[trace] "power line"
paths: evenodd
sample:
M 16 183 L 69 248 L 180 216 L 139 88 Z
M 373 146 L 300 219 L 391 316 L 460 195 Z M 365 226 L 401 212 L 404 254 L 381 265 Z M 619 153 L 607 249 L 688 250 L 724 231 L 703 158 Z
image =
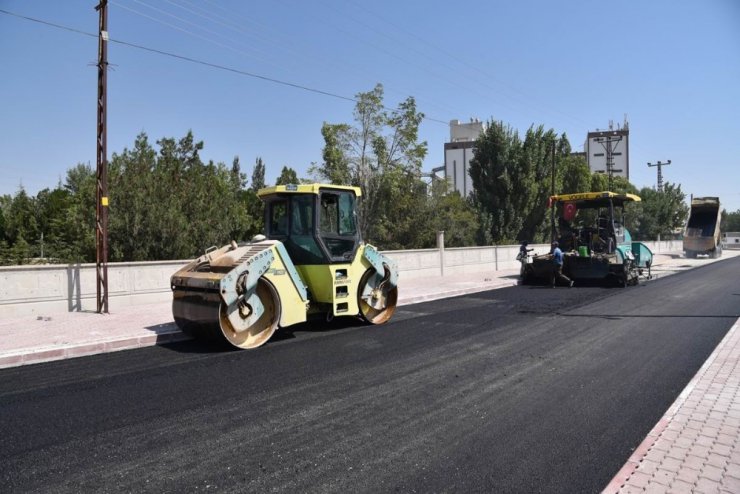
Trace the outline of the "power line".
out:
M 132 8 L 126 6 L 115 1 L 111 0 L 111 4 L 117 7 L 142 17 L 174 29 L 185 33 L 190 36 L 195 37 L 214 44 L 226 49 L 231 50 L 237 53 L 243 54 L 265 63 L 270 63 L 266 59 L 256 56 L 241 49 L 235 47 L 230 44 L 226 44 L 219 41 L 194 32 L 192 28 L 184 28 L 174 24 L 162 20 Z M 137 3 L 184 23 L 206 32 L 218 36 L 222 35 L 206 28 L 197 23 L 188 20 L 165 11 L 156 7 L 147 4 L 138 0 L 133 0 Z
M 263 56 L 259 56 L 260 51 L 250 47 L 246 50 L 239 48 L 233 40 L 227 39 L 223 42 L 215 38 L 199 34 L 198 29 L 213 34 L 217 37 L 223 38 L 223 36 L 196 23 L 172 14 L 163 10 L 149 5 L 138 0 L 133 0 L 138 3 L 177 20 L 190 26 L 184 27 L 168 22 L 121 4 L 113 0 L 110 1 L 112 5 L 146 19 L 184 33 L 189 36 L 202 40 L 246 57 L 253 61 L 258 61 L 278 69 L 282 68 Z
M 213 12 L 205 10 L 201 7 L 195 5 L 187 0 L 181 0 L 193 8 L 200 10 L 201 12 L 194 10 L 179 4 L 172 0 L 164 0 L 168 3 L 204 19 L 209 22 L 216 23 L 240 34 L 246 35 L 253 40 L 259 41 L 263 38 L 250 31 L 243 28 L 241 24 L 253 24 L 259 29 L 266 27 L 250 18 L 244 18 L 236 19 L 233 14 L 227 11 L 230 17 L 226 17 Z M 213 5 L 224 10 L 218 3 Z M 280 47 L 286 50 L 286 45 L 284 44 Z M 272 27 L 267 29 L 276 32 Z
M 338 24 L 329 20 L 326 16 L 320 15 L 312 9 L 307 15 L 312 16 L 317 21 L 340 33 L 344 33 L 343 35 L 348 38 L 355 38 L 360 42 L 385 56 L 396 60 L 401 63 L 405 67 L 414 67 L 426 73 L 430 76 L 444 83 L 452 89 L 459 89 L 460 84 L 422 65 L 411 59 L 406 58 L 392 51 L 385 48 L 373 40 L 369 40 L 365 37 L 360 36 L 359 32 L 345 28 Z M 470 90 L 475 92 L 482 98 L 488 98 L 488 96 L 471 88 Z M 362 25 L 362 23 L 350 17 L 353 21 Z M 433 105 L 441 108 L 442 106 L 432 102 Z M 389 36 L 378 32 L 387 38 Z
M 0 13 L 12 16 L 26 20 L 61 29 L 91 37 L 96 38 L 98 37 L 98 35 L 73 28 L 66 26 L 61 25 L 39 19 L 26 16 L 1 9 L 0 8 Z
M 361 79 L 367 78 L 367 67 L 363 66 L 361 71 L 358 66 L 346 63 L 340 65 L 335 61 L 335 57 L 318 57 L 306 51 L 296 51 L 294 46 L 281 42 L 285 36 L 273 27 L 264 24 L 250 17 L 233 12 L 216 3 L 208 2 L 214 7 L 226 13 L 228 17 L 223 16 L 209 10 L 207 16 L 183 6 L 172 0 L 165 0 L 166 2 L 189 12 L 209 22 L 214 22 L 238 33 L 246 35 L 257 43 L 269 42 L 279 49 L 294 57 L 304 60 L 309 59 L 316 65 L 321 65 L 328 68 L 335 68 L 346 74 L 351 73 Z M 454 114 L 456 110 L 446 105 L 428 99 L 418 92 L 413 96 L 416 101 L 425 106 L 432 106 L 445 112 Z M 408 89 L 400 90 L 394 86 L 383 85 L 387 92 L 402 95 L 406 95 L 412 92 Z M 258 36 L 253 33 L 242 28 L 244 24 L 252 25 L 266 35 Z M 268 40 L 270 33 L 277 35 L 277 41 Z M 181 0 L 191 6 L 203 10 L 187 0 Z M 279 68 L 276 64 L 266 61 L 272 65 Z
M 564 112 L 554 107 L 549 108 L 531 96 L 482 69 L 479 65 L 467 62 L 459 53 L 453 53 L 420 36 L 405 28 L 398 25 L 377 13 L 371 10 L 361 3 L 357 3 L 349 2 L 349 5 L 356 7 L 377 18 L 384 24 L 392 27 L 425 44 L 458 63 L 476 72 L 485 77 L 474 80 L 485 88 L 496 91 L 496 89 L 484 81 L 489 80 L 495 82 L 507 90 L 512 92 L 516 98 L 505 94 L 499 94 L 504 98 L 511 100 L 514 104 L 519 103 L 541 112 L 546 112 L 553 115 L 558 114 L 569 119 L 574 122 L 588 125 L 583 119 Z M 510 103 L 508 106 L 515 109 Z
M 358 99 L 323 90 L 246 71 L 210 62 L 149 47 L 126 41 L 109 38 L 109 42 L 176 59 L 257 79 L 321 95 L 355 103 L 357 103 Z M 66 26 L 0 9 L 0 13 L 59 29 L 94 38 L 99 35 Z M 429 121 L 443 124 L 448 127 L 449 122 L 425 116 L 422 119 Z M 402 110 L 390 108 L 383 106 L 382 108 L 393 113 L 400 113 Z

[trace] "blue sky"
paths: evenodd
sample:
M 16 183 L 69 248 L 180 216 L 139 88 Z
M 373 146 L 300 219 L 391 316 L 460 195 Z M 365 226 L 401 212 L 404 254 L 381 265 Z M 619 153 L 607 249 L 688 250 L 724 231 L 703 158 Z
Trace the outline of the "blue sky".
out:
M 423 122 L 419 137 L 430 145 L 425 170 L 443 163 L 443 145 L 449 136 L 449 126 L 433 120 L 501 119 L 523 133 L 533 123 L 567 133 L 574 149 L 580 151 L 587 132 L 629 118 L 631 181 L 639 187 L 655 185 L 656 171 L 645 163 L 671 159 L 673 164 L 663 169 L 664 180 L 681 184 L 686 194 L 719 196 L 728 211 L 740 210 L 740 2 L 732 0 L 576 1 L 448 1 L 270 0 L 110 0 L 109 31 L 113 38 L 349 97 L 380 82 L 385 86 L 387 107 L 414 95 L 420 110 L 433 119 Z M 287 164 L 304 177 L 311 162 L 321 161 L 321 123 L 351 122 L 353 103 L 110 43 L 108 155 L 132 146 L 137 133 L 145 131 L 153 142 L 162 137 L 182 137 L 190 128 L 205 145 L 202 158 L 229 163 L 236 154 L 249 174 L 258 155 L 266 162 L 268 183 Z M 67 169 L 79 162 L 95 164 L 96 84 L 97 40 L 0 13 L 0 194 L 14 194 L 20 185 L 33 194 L 64 179 Z M 93 33 L 97 32 L 96 0 L 0 0 L 0 9 Z

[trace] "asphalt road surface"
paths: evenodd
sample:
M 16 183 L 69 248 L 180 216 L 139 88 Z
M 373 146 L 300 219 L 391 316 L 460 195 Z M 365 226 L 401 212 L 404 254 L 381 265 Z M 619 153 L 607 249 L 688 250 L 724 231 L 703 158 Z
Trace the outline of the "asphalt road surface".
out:
M 0 371 L 0 492 L 25 492 L 597 492 L 605 486 L 693 376 L 740 314 L 740 258 L 733 258 L 630 288 L 577 287 L 573 288 L 515 287 L 404 307 L 388 325 L 373 328 L 345 321 L 304 325 L 255 351 L 228 351 L 191 342 L 10 369 Z

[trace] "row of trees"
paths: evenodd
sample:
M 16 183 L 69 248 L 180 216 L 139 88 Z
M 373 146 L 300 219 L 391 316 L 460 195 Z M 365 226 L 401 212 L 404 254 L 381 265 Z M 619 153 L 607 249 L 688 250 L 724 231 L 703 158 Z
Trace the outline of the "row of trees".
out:
M 546 203 L 551 191 L 552 152 L 554 147 L 556 190 L 560 193 L 607 190 L 607 176 L 591 173 L 583 157 L 572 154 L 568 138 L 542 126 L 531 126 L 522 137 L 504 122 L 491 121 L 476 143 L 470 173 L 475 190 L 471 198 L 463 198 L 443 180 L 432 180 L 430 185 L 422 176 L 421 165 L 428 151 L 426 142 L 418 141 L 418 127 L 424 117 L 411 96 L 391 111 L 384 104 L 384 88 L 379 84 L 369 92 L 358 93 L 353 123 L 324 124 L 321 130 L 324 141 L 322 161 L 309 167 L 310 178 L 299 178 L 294 169 L 284 166 L 275 184 L 318 181 L 362 187 L 360 226 L 365 239 L 383 249 L 432 248 L 436 231 L 444 230 L 447 246 L 490 245 L 528 240 L 541 243 L 549 238 L 549 219 Z M 223 163 L 203 162 L 200 156 L 203 146 L 190 132 L 181 139 L 161 138 L 153 147 L 145 133 L 136 137 L 133 147 L 111 157 L 109 168 L 110 201 L 109 258 L 112 262 L 191 258 L 210 245 L 220 245 L 231 239 L 247 239 L 263 230 L 263 206 L 255 191 L 265 186 L 265 164 L 258 157 L 248 180 L 237 156 L 229 167 Z M 79 164 L 68 171 L 64 182 L 31 197 L 22 189 L 14 196 L 0 196 L 0 264 L 17 264 L 40 258 L 61 262 L 95 262 L 95 170 Z M 635 238 L 651 239 L 672 233 L 686 222 L 687 209 L 680 185 L 667 183 L 662 193 L 646 187 L 639 191 L 626 180 L 614 177 L 614 191 L 637 193 L 644 199 L 630 209 L 630 223 Z M 723 216 L 729 229 L 740 230 L 740 211 Z
M 208 246 L 222 244 L 230 239 L 247 239 L 263 230 L 263 204 L 256 195 L 258 189 L 265 187 L 265 164 L 257 157 L 249 182 L 237 156 L 229 167 L 222 163 L 203 162 L 199 156 L 204 144 L 195 140 L 190 131 L 182 139 L 164 138 L 156 142 L 159 149 L 155 150 L 145 133 L 138 135 L 132 148 L 112 156 L 108 167 L 109 187 L 109 261 L 138 261 L 191 258 Z M 96 254 L 95 243 L 95 197 L 96 173 L 90 166 L 79 164 L 68 171 L 65 180 L 54 189 L 45 189 L 32 198 L 22 189 L 14 196 L 0 196 L 0 264 L 19 264 L 40 258 L 52 262 L 94 262 Z M 277 180 L 277 184 L 298 182 L 297 173 L 291 168 L 285 166 Z
M 229 168 L 221 163 L 203 163 L 199 155 L 204 143 L 196 142 L 191 132 L 179 140 L 165 138 L 158 141 L 159 152 L 152 147 L 146 134 L 141 133 L 136 139 L 133 147 L 113 156 L 109 164 L 109 260 L 114 261 L 134 261 L 190 258 L 205 246 L 222 244 L 226 238 L 247 238 L 262 229 L 262 205 L 256 196 L 256 190 L 264 185 L 265 165 L 257 159 L 249 188 L 237 157 Z M 13 198 L 5 196 L 0 203 L 0 262 L 7 264 L 38 257 L 64 262 L 95 262 L 95 171 L 88 166 L 80 164 L 68 171 L 65 181 L 52 190 L 44 189 L 35 197 L 29 197 L 22 188 Z

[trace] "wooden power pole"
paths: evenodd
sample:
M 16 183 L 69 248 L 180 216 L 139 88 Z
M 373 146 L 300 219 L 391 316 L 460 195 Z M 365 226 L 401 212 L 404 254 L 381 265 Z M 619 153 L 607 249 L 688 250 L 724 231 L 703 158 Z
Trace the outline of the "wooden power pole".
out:
M 97 288 L 97 313 L 109 313 L 108 296 L 108 275 L 107 271 L 108 249 L 108 211 L 107 156 L 107 53 L 108 33 L 107 29 L 108 11 L 108 0 L 101 0 L 95 8 L 99 13 L 99 43 L 98 76 L 97 125 L 96 208 L 96 266 Z

